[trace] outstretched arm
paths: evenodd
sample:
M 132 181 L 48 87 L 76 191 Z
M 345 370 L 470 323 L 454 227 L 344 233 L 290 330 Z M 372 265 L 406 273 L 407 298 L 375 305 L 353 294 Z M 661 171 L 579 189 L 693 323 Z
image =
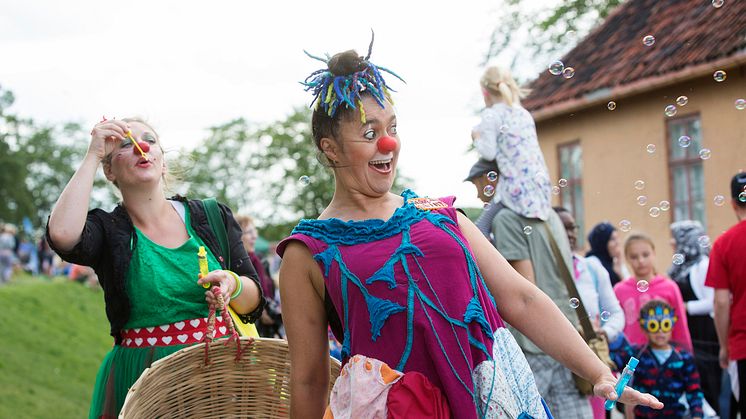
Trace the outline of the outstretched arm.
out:
M 546 353 L 580 376 L 594 384 L 594 391 L 597 396 L 613 399 L 618 398 L 613 389 L 616 381 L 608 367 L 601 362 L 582 339 L 575 329 L 549 297 L 515 271 L 496 249 L 490 244 L 469 219 L 459 213 L 459 226 L 470 245 L 487 286 L 494 297 L 501 316 L 530 339 Z M 626 388 L 620 401 L 627 404 L 641 404 L 656 408 L 664 406 L 655 397 L 642 394 L 630 388 Z
M 292 395 L 290 417 L 295 418 L 322 418 L 326 405 L 326 397 L 329 386 L 329 353 L 327 331 L 328 323 L 324 307 L 324 284 L 320 270 L 307 247 L 299 241 L 291 241 L 286 248 L 280 270 L 280 290 L 283 309 L 283 321 L 285 326 L 290 352 L 291 369 L 290 390 Z

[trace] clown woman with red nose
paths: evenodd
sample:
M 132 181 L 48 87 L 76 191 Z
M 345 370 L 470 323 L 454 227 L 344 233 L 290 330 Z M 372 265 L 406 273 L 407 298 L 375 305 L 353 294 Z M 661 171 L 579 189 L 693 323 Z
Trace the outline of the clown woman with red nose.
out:
M 547 418 L 552 417 L 538 392 L 527 362 L 504 322 L 515 326 L 547 352 L 596 385 L 596 394 L 614 398 L 612 373 L 591 351 L 548 296 L 517 273 L 467 217 L 454 207 L 454 197 L 425 198 L 408 189 L 397 195 L 391 191 L 402 144 L 397 131 L 397 117 L 383 73 L 396 74 L 370 62 L 371 48 L 365 58 L 350 50 L 322 60 L 326 67 L 312 73 L 303 83 L 315 98 L 312 126 L 314 142 L 335 175 L 335 194 L 319 218 L 302 220 L 276 250 L 283 258 L 280 274 L 283 315 L 291 356 L 291 418 L 425 417 L 479 418 L 484 417 Z M 327 326 L 342 344 L 343 369 L 327 402 L 329 379 Z M 655 398 L 627 389 L 621 398 L 624 403 L 659 406 Z

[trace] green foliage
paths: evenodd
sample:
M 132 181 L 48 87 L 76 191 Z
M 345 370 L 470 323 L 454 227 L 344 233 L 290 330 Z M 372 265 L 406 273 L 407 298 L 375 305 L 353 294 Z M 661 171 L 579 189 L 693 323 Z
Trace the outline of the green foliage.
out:
M 499 13 L 498 22 L 491 37 L 491 41 L 484 62 L 499 56 L 514 68 L 519 63 L 526 61 L 544 64 L 560 57 L 571 48 L 596 25 L 603 21 L 614 8 L 624 2 L 624 0 L 559 0 L 549 7 L 519 0 L 503 0 Z
M 102 291 L 89 289 L 79 284 L 63 280 L 51 283 L 44 280 L 16 280 L 0 289 L 0 328 L 4 336 L 0 340 L 0 417 L 47 418 L 79 418 L 87 416 L 91 396 L 97 370 L 106 352 L 111 348 L 112 340 L 108 334 L 109 326 L 105 316 Z
M 35 226 L 40 226 L 46 222 L 46 218 L 55 202 L 74 172 L 87 147 L 88 141 L 81 126 L 71 123 L 59 126 L 39 125 L 29 118 L 23 118 L 11 113 L 9 109 L 15 101 L 12 92 L 0 89 L 0 178 L 0 220 L 17 224 L 27 215 Z M 102 182 L 96 185 L 101 188 Z
M 335 182 L 332 170 L 323 165 L 311 134 L 309 109 L 296 108 L 284 119 L 261 126 L 239 119 L 211 128 L 209 136 L 192 152 L 189 160 L 197 162 L 184 176 L 188 181 L 188 195 L 199 197 L 215 196 L 233 208 L 248 212 L 256 219 L 263 236 L 270 240 L 276 240 L 286 236 L 300 218 L 316 218 L 330 202 L 334 193 Z M 406 179 L 397 178 L 394 187 L 394 191 L 400 191 Z M 298 180 L 307 175 L 310 181 L 307 185 Z

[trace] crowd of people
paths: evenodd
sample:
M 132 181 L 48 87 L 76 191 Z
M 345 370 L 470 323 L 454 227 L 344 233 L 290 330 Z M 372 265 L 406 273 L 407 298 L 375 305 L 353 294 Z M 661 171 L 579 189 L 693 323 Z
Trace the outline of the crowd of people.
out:
M 672 243 L 683 258 L 665 273 L 657 272 L 654 241 L 640 231 L 624 239 L 611 223 L 600 223 L 589 232 L 587 253 L 579 245 L 577 224 L 568 208 L 552 207 L 550 178 L 530 113 L 520 105 L 523 91 L 504 68 L 488 67 L 479 83 L 486 107 L 471 135 L 479 159 L 467 174 L 486 206 L 474 223 L 454 205 L 454 197 L 426 198 L 409 189 L 399 194 L 391 193 L 401 146 L 390 88 L 384 78 L 397 75 L 370 62 L 370 48 L 365 58 L 350 50 L 320 60 L 326 65 L 303 82 L 313 95 L 312 136 L 322 159 L 334 174 L 335 192 L 331 202 L 317 219 L 303 219 L 276 248 L 277 257 L 256 255 L 257 230 L 253 219 L 224 205 L 178 196 L 167 199 L 163 181 L 169 170 L 158 133 L 147 121 L 135 118 L 103 120 L 94 126 L 87 154 L 51 211 L 44 242 L 65 261 L 81 267 L 75 275 L 96 277 L 103 290 L 114 346 L 100 365 L 89 417 L 117 417 L 129 388 L 150 363 L 203 340 L 199 337 L 230 338 L 221 316 L 217 329 L 207 326 L 211 311 L 224 302 L 245 323 L 254 323 L 260 336 L 286 338 L 291 352 L 291 417 L 447 417 L 608 418 L 605 402 L 616 401 L 630 418 L 672 418 L 743 413 L 746 361 L 744 316 L 743 277 L 744 222 L 708 247 L 699 245 L 705 229 L 695 220 L 671 224 Z M 122 202 L 111 212 L 86 207 L 98 167 L 121 194 Z M 733 206 L 739 221 L 746 217 L 746 205 L 737 198 L 746 185 L 746 174 L 733 178 Z M 5 227 L 0 240 L 3 276 L 15 245 L 11 229 Z M 629 388 L 616 388 L 618 374 L 632 357 L 640 360 Z M 739 373 L 741 404 L 731 397 L 730 384 L 723 385 L 723 368 Z M 330 353 L 342 361 L 343 369 L 328 400 Z
M 17 226 L 11 223 L 0 223 L 0 285 L 7 283 L 11 278 L 14 272 L 25 272 L 31 275 L 44 275 L 48 277 L 60 275 L 66 275 L 69 271 L 69 266 L 51 250 L 45 238 L 39 237 L 34 241 L 35 235 L 31 232 L 19 230 Z
M 466 179 L 474 184 L 485 207 L 476 224 L 514 268 L 565 308 L 568 319 L 580 329 L 583 315 L 591 321 L 596 333 L 606 340 L 617 372 L 621 371 L 632 355 L 640 360 L 631 386 L 656 397 L 666 406 L 660 411 L 646 406 L 628 407 L 627 417 L 645 418 L 704 417 L 733 417 L 740 412 L 743 417 L 743 394 L 733 393 L 730 380 L 744 382 L 738 367 L 743 368 L 743 322 L 734 319 L 743 309 L 742 294 L 744 265 L 734 254 L 746 254 L 746 243 L 736 232 L 743 229 L 746 207 L 742 198 L 746 189 L 746 174 L 740 173 L 733 177 L 731 184 L 733 208 L 739 224 L 717 241 L 711 252 L 721 260 L 719 267 L 710 266 L 710 241 L 700 221 L 678 220 L 669 226 L 675 258 L 666 273 L 657 271 L 655 246 L 652 238 L 641 232 L 631 233 L 623 242 L 619 231 L 609 222 L 601 222 L 592 228 L 588 236 L 589 250 L 581 256 L 577 238 L 578 227 L 570 210 L 562 207 L 546 208 L 548 178 L 531 117 L 520 105 L 521 91 L 507 70 L 490 66 L 480 80 L 485 104 L 480 123 L 471 134 L 480 158 L 471 168 Z M 532 368 L 541 392 L 558 417 L 607 418 L 601 398 L 584 399 L 575 389 L 571 372 L 543 353 L 528 340 L 519 340 Z M 574 286 L 566 286 L 562 278 L 564 266 L 570 272 Z M 559 229 L 560 224 L 564 225 L 566 241 Z M 730 363 L 731 375 L 723 373 Z

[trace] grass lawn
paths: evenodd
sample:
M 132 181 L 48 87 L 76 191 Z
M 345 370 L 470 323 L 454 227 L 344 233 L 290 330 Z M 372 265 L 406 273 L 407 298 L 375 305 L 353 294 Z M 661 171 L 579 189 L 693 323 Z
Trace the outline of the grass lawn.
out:
M 103 293 L 100 289 L 94 290 L 62 278 L 52 280 L 16 275 L 10 283 L 0 288 L 0 398 L 0 418 L 22 417 L 27 418 L 81 418 L 87 416 L 94 381 L 100 362 L 114 341 L 108 334 L 109 325 L 104 312 Z

